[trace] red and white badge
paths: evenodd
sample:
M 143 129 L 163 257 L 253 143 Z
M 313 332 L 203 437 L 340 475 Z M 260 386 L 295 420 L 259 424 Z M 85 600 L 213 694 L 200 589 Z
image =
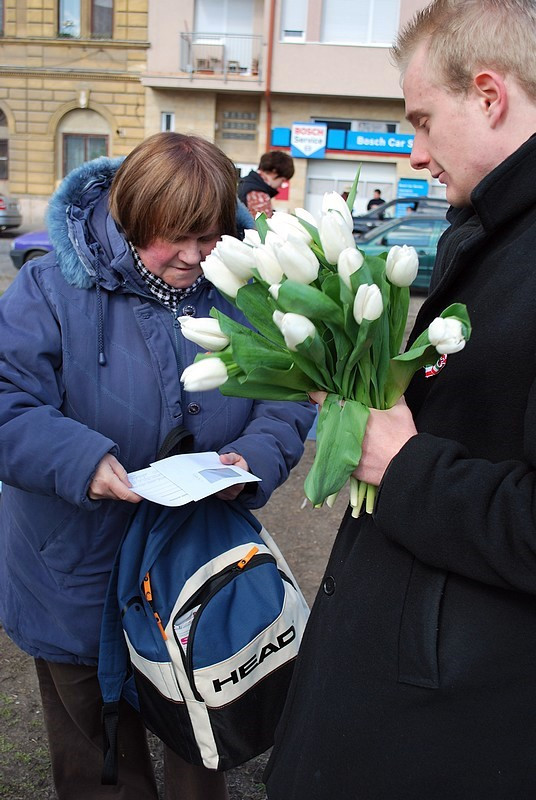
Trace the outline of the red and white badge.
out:
M 446 364 L 447 360 L 447 355 L 443 354 L 434 365 L 429 365 L 424 367 L 425 373 L 425 378 L 430 378 L 434 377 L 443 369 Z

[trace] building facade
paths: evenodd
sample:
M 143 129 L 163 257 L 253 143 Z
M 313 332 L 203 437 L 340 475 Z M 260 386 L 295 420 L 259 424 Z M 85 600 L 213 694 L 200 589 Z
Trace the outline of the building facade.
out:
M 0 0 L 0 189 L 20 198 L 25 224 L 36 226 L 42 223 L 47 201 L 61 179 L 69 170 L 86 160 L 103 155 L 118 156 L 127 154 L 145 135 L 145 89 L 140 80 L 145 71 L 148 47 L 148 0 Z
M 315 213 L 326 190 L 344 192 L 360 169 L 360 185 L 355 210 L 361 212 L 377 187 L 387 201 L 399 193 L 444 195 L 444 188 L 410 168 L 411 126 L 406 122 L 398 72 L 389 61 L 389 48 L 399 27 L 426 3 L 422 0 L 149 0 L 149 39 L 151 43 L 143 83 L 146 88 L 146 134 L 159 130 L 194 132 L 217 142 L 243 173 L 256 166 L 260 155 L 270 149 L 282 149 L 294 155 L 296 171 L 289 187 L 276 198 L 275 207 L 292 208 L 302 206 Z

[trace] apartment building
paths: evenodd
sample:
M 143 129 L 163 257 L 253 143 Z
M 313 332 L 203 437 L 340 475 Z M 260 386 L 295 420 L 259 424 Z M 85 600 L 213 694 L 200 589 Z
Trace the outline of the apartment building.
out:
M 171 130 L 197 133 L 215 141 L 230 157 L 242 173 L 257 165 L 260 154 L 270 149 L 283 149 L 295 157 L 296 174 L 274 204 L 282 209 L 303 206 L 315 213 L 326 190 L 345 191 L 360 168 L 360 185 L 355 209 L 361 212 L 377 187 L 387 200 L 399 193 L 443 195 L 443 188 L 412 169 L 408 161 L 412 142 L 411 127 L 406 123 L 398 72 L 389 61 L 389 47 L 399 28 L 426 0 L 149 0 L 149 38 L 151 45 L 142 82 L 146 88 L 146 131 Z
M 20 197 L 25 223 L 41 223 L 48 199 L 62 177 L 71 169 L 84 161 L 101 155 L 118 156 L 127 154 L 145 135 L 145 89 L 140 80 L 145 70 L 148 47 L 148 17 L 147 0 L 0 0 L 0 189 Z

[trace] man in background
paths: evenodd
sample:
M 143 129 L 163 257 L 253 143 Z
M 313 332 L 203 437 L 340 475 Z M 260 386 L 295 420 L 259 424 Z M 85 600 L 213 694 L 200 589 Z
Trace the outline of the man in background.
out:
M 375 189 L 373 193 L 373 197 L 368 201 L 367 207 L 367 211 L 369 211 L 376 207 L 384 204 L 385 202 L 381 195 L 381 189 Z
M 238 190 L 239 199 L 245 204 L 254 218 L 259 213 L 265 213 L 267 217 L 271 217 L 273 213 L 271 199 L 276 196 L 283 183 L 294 176 L 294 165 L 292 157 L 282 151 L 275 151 L 264 153 L 261 157 L 257 170 L 251 170 L 249 174 L 239 181 Z

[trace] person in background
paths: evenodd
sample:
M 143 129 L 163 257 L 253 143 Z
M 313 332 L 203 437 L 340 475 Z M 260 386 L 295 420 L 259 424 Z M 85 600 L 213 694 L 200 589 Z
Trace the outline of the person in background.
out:
M 384 204 L 385 202 L 381 195 L 381 189 L 375 189 L 373 193 L 373 197 L 368 201 L 367 206 L 367 211 L 369 211 L 376 207 Z
M 532 0 L 436 0 L 418 13 L 400 35 L 393 52 L 402 73 L 407 118 L 416 131 L 410 161 L 414 169 L 427 170 L 446 187 L 450 225 L 440 240 L 430 293 L 416 320 L 410 343 L 453 302 L 466 303 L 472 325 L 472 336 L 462 351 L 415 375 L 402 402 L 386 412 L 371 410 L 356 477 L 379 486 L 374 514 L 343 520 L 307 627 L 267 774 L 269 800 L 533 800 L 536 796 L 536 359 L 536 268 L 536 3 Z
M 252 509 L 263 505 L 302 455 L 304 440 L 315 416 L 311 404 L 264 402 L 222 396 L 220 392 L 188 393 L 181 389 L 180 374 L 201 349 L 181 335 L 180 316 L 207 316 L 213 306 L 244 323 L 242 315 L 204 277 L 202 264 L 222 234 L 236 234 L 236 181 L 234 165 L 216 146 L 198 137 L 165 132 L 146 139 L 123 160 L 103 158 L 84 164 L 66 177 L 49 203 L 48 228 L 54 251 L 25 265 L 0 301 L 0 330 L 3 344 L 0 371 L 0 476 L 3 486 L 0 508 L 0 618 L 8 636 L 35 659 L 49 741 L 54 783 L 59 800 L 100 800 L 111 796 L 127 800 L 158 800 L 143 721 L 125 701 L 120 707 L 118 787 L 101 786 L 102 759 L 101 696 L 96 672 L 102 609 L 114 555 L 140 498 L 131 490 L 127 473 L 149 466 L 169 433 L 182 424 L 193 438 L 194 451 L 219 451 L 222 463 L 235 464 L 260 476 L 261 483 L 235 486 L 219 494 L 222 501 L 236 499 Z M 228 797 L 224 774 L 189 764 L 164 747 L 165 799 L 173 800 L 224 800 Z
M 271 217 L 273 213 L 271 199 L 276 196 L 282 184 L 294 176 L 294 165 L 292 157 L 282 151 L 274 151 L 264 153 L 261 157 L 257 170 L 251 170 L 248 175 L 240 180 L 238 186 L 238 197 L 247 207 L 253 218 L 259 213 L 265 213 L 267 217 Z

